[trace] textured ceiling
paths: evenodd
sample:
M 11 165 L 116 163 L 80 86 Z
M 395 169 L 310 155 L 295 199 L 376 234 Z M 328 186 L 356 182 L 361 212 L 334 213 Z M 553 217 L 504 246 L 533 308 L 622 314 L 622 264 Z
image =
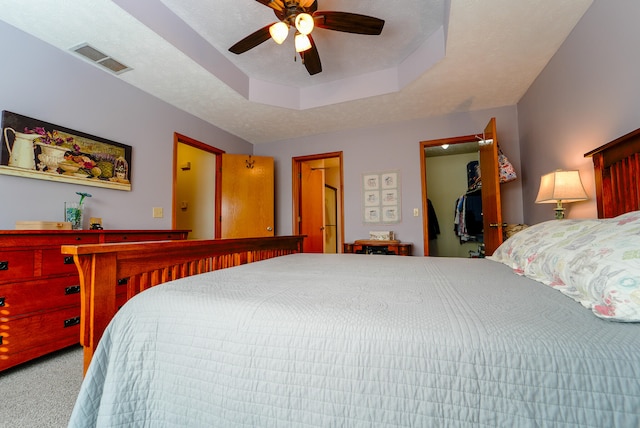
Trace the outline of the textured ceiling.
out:
M 593 0 L 452 0 L 450 7 L 447 0 L 318 0 L 318 10 L 334 10 L 372 15 L 385 20 L 385 28 L 380 36 L 364 36 L 317 29 L 313 33 L 323 65 L 323 73 L 310 77 L 300 61 L 296 61 L 290 39 L 281 46 L 269 41 L 239 56 L 226 52 L 229 46 L 258 29 L 277 20 L 271 9 L 253 0 L 76 0 L 54 1 L 30 0 L 0 0 L 0 19 L 65 51 L 82 43 L 88 43 L 134 69 L 116 77 L 227 131 L 255 144 L 377 124 L 516 104 L 590 5 Z M 444 57 L 431 54 L 445 48 Z

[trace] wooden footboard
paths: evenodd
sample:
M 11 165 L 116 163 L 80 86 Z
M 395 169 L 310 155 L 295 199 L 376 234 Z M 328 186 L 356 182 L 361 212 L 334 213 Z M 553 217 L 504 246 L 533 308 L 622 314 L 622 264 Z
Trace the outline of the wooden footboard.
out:
M 86 245 L 62 245 L 62 254 L 72 255 L 79 271 L 81 292 L 81 333 L 80 342 L 84 349 L 84 373 L 86 371 L 99 341 L 108 324 L 122 304 L 143 290 L 168 281 L 193 275 L 302 251 L 303 236 L 280 236 L 276 237 L 211 240 L 166 241 Z

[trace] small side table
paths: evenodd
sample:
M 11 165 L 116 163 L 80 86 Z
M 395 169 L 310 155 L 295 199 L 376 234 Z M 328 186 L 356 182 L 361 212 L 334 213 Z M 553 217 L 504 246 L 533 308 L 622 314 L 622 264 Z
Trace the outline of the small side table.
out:
M 357 240 L 352 243 L 344 243 L 344 253 L 373 254 L 408 256 L 412 256 L 412 243 L 403 243 L 397 240 Z

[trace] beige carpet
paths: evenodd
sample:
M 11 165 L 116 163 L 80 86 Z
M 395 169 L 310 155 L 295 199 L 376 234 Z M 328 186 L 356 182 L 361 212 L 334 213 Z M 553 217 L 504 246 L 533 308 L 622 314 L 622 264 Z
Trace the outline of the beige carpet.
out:
M 73 346 L 0 373 L 0 428 L 62 428 L 67 426 L 82 380 L 82 348 L 78 346 Z

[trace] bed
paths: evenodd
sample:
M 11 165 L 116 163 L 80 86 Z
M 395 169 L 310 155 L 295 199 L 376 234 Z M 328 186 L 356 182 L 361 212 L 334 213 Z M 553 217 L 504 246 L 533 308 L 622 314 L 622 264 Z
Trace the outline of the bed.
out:
M 131 252 L 131 244 L 114 244 L 108 247 L 69 246 L 62 251 L 74 255 L 82 280 L 88 315 L 103 321 L 87 320 L 84 339 L 100 339 L 87 358 L 90 362 L 69 426 L 74 427 L 107 426 L 281 426 L 622 427 L 640 427 L 640 243 L 640 207 L 636 206 L 602 219 L 555 220 L 527 228 L 507 240 L 489 259 L 423 258 L 349 254 L 302 254 L 297 247 L 259 261 L 239 256 L 224 269 L 209 261 L 195 263 L 215 267 L 203 269 L 172 268 L 172 258 L 189 253 L 188 247 L 169 255 L 164 244 L 148 243 Z M 134 288 L 145 292 L 128 294 L 129 299 L 111 320 L 118 299 L 113 283 L 132 272 L 125 261 L 136 253 Z M 630 170 L 639 180 L 636 152 L 602 166 L 603 177 L 631 156 L 636 163 Z M 107 298 L 110 315 L 100 316 L 101 300 Z M 105 319 L 108 325 L 102 332 L 99 326 Z

